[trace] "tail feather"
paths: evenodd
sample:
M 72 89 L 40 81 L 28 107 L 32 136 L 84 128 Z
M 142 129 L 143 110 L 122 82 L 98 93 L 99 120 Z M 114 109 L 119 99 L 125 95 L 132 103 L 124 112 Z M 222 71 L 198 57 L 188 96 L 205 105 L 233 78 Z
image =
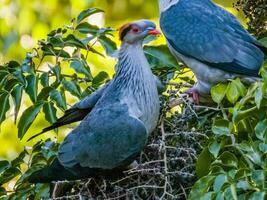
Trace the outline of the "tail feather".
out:
M 29 141 L 49 131 L 60 127 L 68 124 L 80 121 L 84 119 L 87 114 L 92 110 L 90 109 L 78 109 L 74 108 L 74 109 L 67 110 L 63 117 L 59 118 L 55 123 L 48 127 L 43 129 L 40 133 L 34 135 L 27 140 L 28 141 Z
M 53 181 L 54 181 L 73 180 L 77 178 L 76 175 L 62 166 L 58 160 L 57 158 L 52 164 L 51 166 L 45 168 L 35 172 L 28 178 L 28 181 L 31 183 L 49 183 Z

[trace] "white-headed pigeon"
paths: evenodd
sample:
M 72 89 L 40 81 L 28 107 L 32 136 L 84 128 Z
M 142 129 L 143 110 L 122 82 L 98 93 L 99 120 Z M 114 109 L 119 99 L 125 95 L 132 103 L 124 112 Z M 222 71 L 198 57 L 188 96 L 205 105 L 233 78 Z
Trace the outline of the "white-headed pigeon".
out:
M 85 178 L 104 173 L 108 173 L 122 168 L 132 163 L 136 157 L 143 149 L 146 143 L 148 135 L 155 129 L 159 116 L 159 100 L 156 81 L 143 51 L 143 40 L 149 35 L 157 35 L 159 34 L 154 23 L 145 19 L 124 25 L 120 30 L 120 37 L 122 44 L 119 53 L 119 59 L 115 76 L 108 84 L 98 91 L 77 104 L 65 114 L 67 115 L 51 128 L 57 127 L 73 121 L 77 121 L 82 119 L 82 122 L 68 135 L 60 146 L 56 160 L 50 166 L 32 174 L 28 181 L 33 182 L 48 182 L 60 180 L 69 180 Z

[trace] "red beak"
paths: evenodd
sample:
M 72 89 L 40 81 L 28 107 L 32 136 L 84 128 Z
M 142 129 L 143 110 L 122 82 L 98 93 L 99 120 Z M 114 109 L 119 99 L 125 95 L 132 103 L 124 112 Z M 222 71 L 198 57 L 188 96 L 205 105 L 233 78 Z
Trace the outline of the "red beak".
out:
M 149 35 L 153 35 L 158 36 L 156 35 L 161 35 L 161 32 L 159 30 L 155 29 L 148 32 Z

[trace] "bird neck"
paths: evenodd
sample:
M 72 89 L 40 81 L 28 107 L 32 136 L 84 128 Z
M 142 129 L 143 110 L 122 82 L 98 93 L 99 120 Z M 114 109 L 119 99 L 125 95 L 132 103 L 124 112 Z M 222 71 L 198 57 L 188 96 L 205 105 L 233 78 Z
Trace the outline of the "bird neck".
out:
M 159 6 L 160 12 L 163 12 L 167 10 L 172 6 L 178 3 L 180 1 L 178 0 L 159 0 Z
M 121 47 L 120 51 L 119 52 L 119 60 L 118 64 L 116 68 L 116 75 L 115 79 L 119 79 L 124 81 L 125 82 L 140 81 L 142 82 L 153 75 L 144 53 L 143 48 L 142 42 L 129 43 L 125 42 L 124 42 Z

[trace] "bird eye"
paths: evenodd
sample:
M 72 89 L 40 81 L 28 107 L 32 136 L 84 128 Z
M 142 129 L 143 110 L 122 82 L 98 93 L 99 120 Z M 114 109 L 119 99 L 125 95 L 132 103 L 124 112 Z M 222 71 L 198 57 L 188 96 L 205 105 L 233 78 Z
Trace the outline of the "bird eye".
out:
M 139 31 L 139 29 L 138 28 L 134 28 L 132 29 L 134 33 L 138 33 Z

